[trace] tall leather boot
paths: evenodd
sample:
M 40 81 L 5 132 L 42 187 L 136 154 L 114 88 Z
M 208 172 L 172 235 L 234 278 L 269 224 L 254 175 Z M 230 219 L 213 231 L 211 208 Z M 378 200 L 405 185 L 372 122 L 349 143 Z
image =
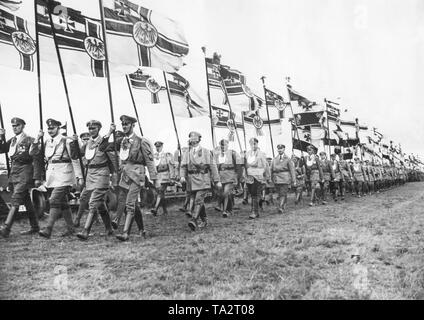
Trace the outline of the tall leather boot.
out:
M 198 226 L 197 221 L 200 215 L 201 209 L 202 211 L 202 206 L 200 205 L 195 205 L 194 208 L 193 212 L 192 217 L 188 223 L 188 226 L 192 229 L 190 230 L 195 231 Z
M 88 201 L 80 201 L 80 203 L 76 217 L 74 221 L 73 226 L 76 228 L 80 227 L 80 222 L 83 215 L 85 211 L 88 207 Z
M 16 214 L 18 210 L 18 207 L 14 206 L 12 206 L 9 211 L 8 215 L 4 224 L 0 229 L 0 237 L 1 235 L 4 239 L 5 238 L 9 237 L 12 225 L 13 225 L 14 219 Z
M 161 202 L 160 203 L 162 207 L 163 211 L 163 214 L 166 215 L 168 214 L 167 206 L 167 202 L 165 198 L 161 198 Z
M 36 215 L 34 207 L 30 197 L 29 193 L 25 200 L 25 205 L 27 212 L 30 224 L 30 229 L 26 231 L 21 232 L 21 235 L 30 235 L 38 233 L 40 229 L 37 215 Z
M 56 207 L 52 208 L 54 207 L 50 208 L 49 217 L 46 227 L 39 231 L 39 235 L 45 238 L 49 239 L 51 236 L 54 225 L 56 221 L 59 217 L 61 212 L 61 209 Z
M 125 205 L 126 199 L 119 199 L 118 197 L 118 204 L 115 217 L 113 219 L 111 222 L 112 227 L 115 231 L 116 230 L 119 228 L 120 221 L 125 210 Z M 120 192 L 122 192 L 121 190 Z
M 142 213 L 138 205 L 136 205 L 134 215 L 134 219 L 137 225 L 139 232 L 139 233 L 142 237 L 146 238 L 146 233 L 144 229 L 144 223 Z
M 62 214 L 65 221 L 67 230 L 59 236 L 63 237 L 67 237 L 73 235 L 74 235 L 75 231 L 72 220 L 72 213 L 71 208 L 67 207 L 66 208 L 62 208 Z
M 255 218 L 259 217 L 259 200 L 257 196 L 252 196 L 252 208 L 253 210 L 249 217 L 249 219 L 257 219 Z
M 159 208 L 161 204 L 162 198 L 161 199 L 161 195 L 159 192 L 156 199 L 156 201 L 155 205 L 153 209 L 151 209 L 151 213 L 155 216 L 157 216 Z
M 130 212 L 127 212 L 123 233 L 121 234 L 116 235 L 116 238 L 121 241 L 128 241 L 131 230 L 132 223 L 134 218 L 134 213 Z
M 96 212 L 94 210 L 90 210 L 88 214 L 84 228 L 81 232 L 77 234 L 77 237 L 81 240 L 88 240 L 89 235 L 93 224 L 94 218 Z
M 199 228 L 201 229 L 206 228 L 208 223 L 207 218 L 205 205 L 203 204 L 201 207 L 199 215 L 201 222 L 199 224 Z
M 224 196 L 222 204 L 222 216 L 225 218 L 227 218 L 229 214 L 228 208 L 229 206 L 230 198 L 229 200 L 229 195 L 224 195 L 223 198 Z
M 98 212 L 102 220 L 105 227 L 106 232 L 106 236 L 110 236 L 114 234 L 113 233 L 110 216 L 108 211 L 104 204 L 98 208 Z

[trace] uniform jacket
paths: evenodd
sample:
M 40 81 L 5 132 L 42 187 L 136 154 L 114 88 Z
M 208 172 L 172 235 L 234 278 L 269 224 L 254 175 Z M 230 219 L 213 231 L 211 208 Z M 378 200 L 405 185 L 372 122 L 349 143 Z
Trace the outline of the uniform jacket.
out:
M 333 180 L 335 176 L 333 168 L 333 164 L 331 160 L 327 160 L 319 160 L 320 162 L 323 174 L 324 180 L 327 181 Z
M 221 183 L 237 183 L 240 179 L 242 172 L 242 161 L 240 156 L 233 150 L 228 149 L 223 155 L 220 149 L 214 152 L 215 160 L 216 161 Z
M 86 166 L 86 190 L 103 189 L 109 188 L 110 183 L 111 163 L 107 155 L 106 150 L 108 146 L 108 139 L 104 137 L 98 136 L 97 138 L 88 140 L 87 143 L 83 144 L 80 149 L 81 156 L 86 158 L 87 163 Z M 72 159 L 76 159 L 78 156 L 76 148 L 80 148 L 77 141 L 72 141 L 71 146 L 71 155 Z
M 313 155 L 312 157 L 309 157 L 309 155 L 306 155 L 304 160 L 306 171 L 307 177 L 310 177 L 312 172 L 313 171 L 317 171 L 319 174 L 319 179 L 322 180 L 323 178 L 323 173 L 322 169 L 321 164 L 317 155 Z
M 190 148 L 182 154 L 180 176 L 185 178 L 187 182 L 187 191 L 193 191 L 206 190 L 212 188 L 212 181 L 216 183 L 220 182 L 220 178 L 214 156 L 211 151 L 198 145 L 197 149 Z
M 352 174 L 350 166 L 346 160 L 342 159 L 343 160 L 339 160 L 339 166 L 344 178 L 352 179 Z
M 44 152 L 44 156 L 47 164 L 46 177 L 46 184 L 47 188 L 52 188 L 66 186 L 73 186 L 76 182 L 76 178 L 82 178 L 82 171 L 78 160 L 71 157 L 71 144 L 68 139 L 60 135 L 53 138 L 46 139 Z
M 303 186 L 305 183 L 306 173 L 306 169 L 304 165 L 300 166 L 298 166 L 295 168 L 296 180 L 298 187 L 301 186 Z
M 334 160 L 330 160 L 331 164 L 334 174 L 334 179 L 338 181 L 344 181 L 344 175 L 342 171 L 341 164 L 340 166 L 340 161 Z
M 0 153 L 8 153 L 11 163 L 11 170 L 9 180 L 10 183 L 20 183 L 31 184 L 34 179 L 41 180 L 42 165 L 42 161 L 35 161 L 39 153 L 34 147 L 34 138 L 28 136 L 23 132 L 19 137 L 15 137 L 7 141 L 5 141 L 4 137 L 0 137 Z
M 259 150 L 258 149 L 255 153 L 252 149 L 246 152 L 244 161 L 247 174 L 246 183 L 253 183 L 255 178 L 259 182 L 264 183 L 271 179 L 270 167 L 266 158 L 266 154 Z
M 155 152 L 154 155 L 154 160 L 157 172 L 157 177 L 160 182 L 161 183 L 165 184 L 166 183 L 170 183 L 172 178 L 174 180 L 176 175 L 175 170 L 175 165 L 173 157 L 171 153 L 161 151 L 163 152 L 159 153 Z
M 353 163 L 351 169 L 355 181 L 363 182 L 366 181 L 366 175 L 363 166 L 360 164 Z
M 149 140 L 143 137 L 139 137 L 134 133 L 129 137 L 124 137 L 116 140 L 116 144 L 119 151 L 121 162 L 120 166 L 121 172 L 121 177 L 120 186 L 126 187 L 131 183 L 135 183 L 140 186 L 145 186 L 146 170 L 146 166 L 148 171 L 150 180 L 155 180 L 158 178 L 154 160 L 152 146 Z M 113 148 L 113 143 L 110 144 L 108 149 Z
M 293 161 L 285 154 L 281 155 L 283 156 L 278 155 L 272 160 L 270 169 L 271 173 L 272 181 L 276 184 L 290 184 L 295 182 L 296 180 L 294 165 Z

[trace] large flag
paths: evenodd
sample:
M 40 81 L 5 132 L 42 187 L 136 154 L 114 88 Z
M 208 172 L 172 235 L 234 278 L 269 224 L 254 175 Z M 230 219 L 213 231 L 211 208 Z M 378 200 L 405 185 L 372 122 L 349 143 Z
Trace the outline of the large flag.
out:
M 229 108 L 226 106 L 217 107 L 212 105 L 213 118 L 212 119 L 214 128 L 215 138 L 217 143 L 222 139 L 226 139 L 230 141 L 230 146 L 237 149 L 240 149 L 238 143 L 239 139 L 243 149 L 244 132 L 244 128 L 243 123 L 236 120 L 236 116 L 233 112 L 231 115 Z
M 279 112 L 279 116 L 281 119 L 285 117 L 285 109 L 288 105 L 289 104 L 285 103 L 283 97 L 272 91 L 266 88 L 265 87 L 265 91 L 266 105 L 269 107 L 275 107 Z
M 36 53 L 37 49 L 35 41 L 35 24 L 28 21 L 30 17 L 25 15 L 20 9 L 20 1 L 0 1 L 0 64 L 7 67 L 28 71 L 34 71 Z
M 299 93 L 292 89 L 292 86 L 288 84 L 287 86 L 289 94 L 290 100 L 293 101 L 297 101 L 298 105 L 307 111 L 311 110 L 316 104 L 316 102 L 314 102 L 308 99 Z
M 206 58 L 207 69 L 208 83 L 210 95 L 211 102 L 212 106 L 217 106 L 228 105 L 228 104 L 222 83 L 223 82 L 220 71 L 220 63 L 219 56 L 215 53 L 213 58 Z
M 130 1 L 126 0 L 103 0 L 107 36 L 108 54 L 109 60 L 114 66 L 114 71 L 120 71 L 124 73 L 128 73 L 128 67 L 142 66 L 155 67 L 163 70 L 167 72 L 177 72 L 183 65 L 183 58 L 189 53 L 189 47 L 182 29 L 179 23 L 171 19 L 140 5 L 141 1 L 137 0 Z
M 143 102 L 154 104 L 163 103 L 168 103 L 167 97 L 166 86 L 162 85 L 163 81 L 159 81 L 151 72 L 150 68 L 144 67 L 140 67 L 136 72 L 129 74 L 130 83 L 132 87 Z
M 201 97 L 190 85 L 189 81 L 177 73 L 173 73 L 168 75 L 168 83 L 171 96 L 172 104 L 174 112 L 176 116 L 185 117 L 194 117 L 209 116 L 209 110 L 206 106 L 206 104 Z
M 317 124 L 320 124 L 324 114 L 323 110 L 318 112 L 307 112 L 294 114 L 294 119 L 297 126 L 305 126 Z
M 35 0 L 37 3 L 37 19 L 40 38 L 39 37 L 41 51 L 40 56 L 41 60 L 45 63 L 42 71 L 48 73 L 58 73 L 57 59 L 55 46 L 49 18 L 49 8 L 55 29 L 56 39 L 64 69 L 66 73 L 98 77 L 105 77 L 106 73 L 105 48 L 101 20 L 86 16 L 83 12 L 69 7 L 64 7 L 60 2 L 48 3 L 44 0 Z M 61 10 L 53 10 L 58 6 Z
M 307 151 L 307 147 L 309 146 L 313 147 L 315 151 L 318 151 L 318 148 L 312 144 L 311 133 L 311 127 L 309 126 L 301 127 L 297 127 L 297 131 L 295 126 L 293 124 L 292 132 L 293 130 L 293 148 L 302 151 L 306 152 Z

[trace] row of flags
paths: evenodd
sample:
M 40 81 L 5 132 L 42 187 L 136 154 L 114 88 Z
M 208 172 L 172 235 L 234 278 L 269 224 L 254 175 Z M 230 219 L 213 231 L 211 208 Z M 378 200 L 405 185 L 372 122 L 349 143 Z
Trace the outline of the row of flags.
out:
M 405 156 L 400 146 L 388 143 L 386 137 L 375 129 L 359 123 L 358 119 L 345 119 L 338 103 L 328 100 L 321 104 L 294 90 L 288 80 L 287 89 L 289 101 L 285 101 L 282 95 L 270 90 L 264 85 L 263 98 L 248 87 L 246 76 L 237 69 L 221 63 L 221 56 L 216 53 L 205 61 L 209 101 L 205 100 L 193 81 L 179 72 L 190 49 L 180 23 L 140 5 L 139 0 L 100 0 L 97 14 L 88 9 L 92 2 L 80 2 L 78 8 L 68 6 L 69 1 L 35 0 L 34 1 L 0 0 L 0 63 L 4 66 L 35 73 L 37 59 L 44 62 L 42 73 L 58 73 L 56 48 L 59 52 L 65 73 L 101 78 L 117 75 L 125 75 L 137 105 L 169 103 L 176 117 L 183 118 L 209 117 L 215 145 L 221 138 L 238 142 L 240 149 L 246 149 L 248 138 L 257 137 L 261 140 L 265 152 L 270 155 L 274 145 L 280 142 L 291 145 L 293 150 L 304 152 L 308 146 L 333 153 L 335 147 L 350 148 L 363 158 L 375 161 L 420 164 L 418 159 Z M 163 72 L 163 77 L 157 70 Z

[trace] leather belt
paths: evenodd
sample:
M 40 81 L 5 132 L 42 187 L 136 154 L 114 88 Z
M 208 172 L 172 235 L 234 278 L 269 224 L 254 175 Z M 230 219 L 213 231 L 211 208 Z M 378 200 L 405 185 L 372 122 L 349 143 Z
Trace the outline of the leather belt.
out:
M 163 169 L 159 169 L 158 167 L 157 172 L 158 173 L 168 172 L 169 170 L 169 168 Z
M 71 163 L 71 160 L 69 159 L 65 159 L 67 160 L 51 160 L 50 163 L 53 164 L 67 163 Z
M 191 174 L 200 174 L 198 173 L 204 174 L 209 173 L 209 170 L 207 169 L 203 170 L 188 170 L 188 173 Z
M 144 163 L 140 162 L 131 161 L 125 160 L 127 161 L 122 161 L 122 164 L 134 164 L 141 165 L 145 165 Z
M 93 169 L 98 168 L 108 167 L 108 163 L 106 162 L 102 163 L 96 164 L 89 164 L 88 167 L 89 169 Z

